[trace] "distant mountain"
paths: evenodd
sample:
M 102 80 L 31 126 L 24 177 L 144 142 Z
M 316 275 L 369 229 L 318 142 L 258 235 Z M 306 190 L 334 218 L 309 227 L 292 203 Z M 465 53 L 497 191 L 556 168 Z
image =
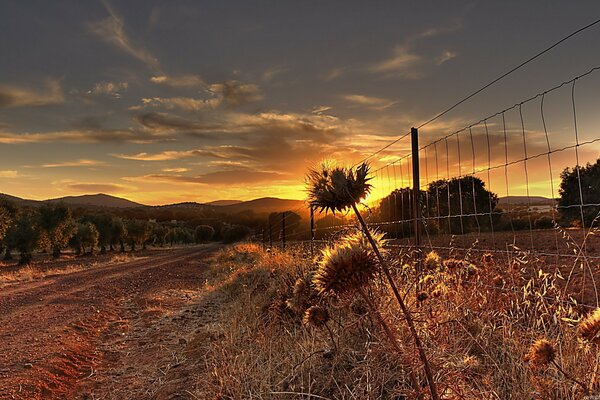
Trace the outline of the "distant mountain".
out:
M 17 204 L 27 206 L 38 206 L 44 203 L 63 203 L 69 205 L 80 206 L 106 207 L 119 208 L 141 207 L 145 205 L 122 198 L 100 193 L 101 194 L 74 196 L 70 196 L 39 201 L 20 198 L 18 197 L 5 194 L 0 194 L 0 198 L 3 198 Z
M 218 206 L 228 206 L 238 204 L 243 202 L 244 201 L 236 200 L 216 200 L 218 201 L 213 201 L 205 203 L 204 202 L 205 205 Z
M 303 214 L 309 212 L 303 200 L 282 199 L 270 197 L 261 198 L 248 201 L 228 200 L 221 200 L 210 202 L 205 204 L 194 202 L 187 202 L 157 206 L 148 206 L 122 198 L 100 193 L 91 195 L 71 196 L 40 201 L 24 199 L 18 197 L 0 193 L 0 198 L 4 198 L 14 203 L 26 206 L 38 206 L 44 203 L 56 203 L 61 202 L 68 205 L 77 206 L 120 208 L 150 207 L 155 208 L 172 208 L 181 209 L 185 208 L 204 209 L 211 209 L 218 213 L 233 214 L 245 211 L 251 211 L 257 214 L 261 214 L 274 212 L 293 211 Z
M 235 213 L 250 210 L 258 214 L 263 213 L 290 211 L 295 211 L 299 209 L 298 213 L 308 210 L 303 200 L 297 200 L 283 199 L 268 197 L 257 199 L 219 207 L 218 211 L 223 211 L 227 213 Z
M 45 202 L 52 202 L 50 203 L 61 202 L 70 205 L 82 205 L 104 207 L 123 208 L 140 207 L 145 205 L 138 203 L 126 199 L 105 194 L 99 192 L 99 194 L 75 196 L 69 196 L 60 198 L 45 200 Z
M 542 204 L 547 205 L 554 205 L 556 202 L 556 200 L 540 196 L 530 196 L 529 198 L 526 196 L 507 196 L 503 197 L 498 197 L 498 205 L 513 204 L 520 204 L 525 205 L 529 203 L 531 205 L 538 205 Z

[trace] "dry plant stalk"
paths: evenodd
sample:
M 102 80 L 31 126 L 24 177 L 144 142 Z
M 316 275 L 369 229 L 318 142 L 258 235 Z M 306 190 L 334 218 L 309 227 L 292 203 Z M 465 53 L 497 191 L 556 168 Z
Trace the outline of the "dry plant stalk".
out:
M 311 169 L 307 175 L 308 196 L 310 205 L 322 211 L 341 211 L 352 208 L 360 224 L 364 234 L 371 246 L 405 318 L 421 359 L 431 394 L 433 400 L 439 400 L 439 396 L 431 367 L 411 315 L 393 279 L 381 252 L 372 234 L 358 209 L 357 205 L 370 191 L 372 187 L 369 183 L 369 167 L 368 163 L 363 163 L 355 169 L 336 166 L 324 162 L 318 169 Z

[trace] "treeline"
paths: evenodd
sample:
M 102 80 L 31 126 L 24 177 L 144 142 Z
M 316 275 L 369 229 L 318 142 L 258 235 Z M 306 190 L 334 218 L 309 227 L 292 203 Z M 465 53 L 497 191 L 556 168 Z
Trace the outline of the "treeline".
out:
M 39 207 L 20 207 L 6 200 L 0 200 L 0 255 L 5 260 L 11 260 L 16 252 L 19 256 L 19 264 L 27 264 L 31 262 L 35 251 L 47 252 L 57 259 L 67 249 L 72 249 L 77 255 L 92 254 L 97 251 L 103 253 L 110 251 L 134 251 L 139 248 L 144 249 L 148 246 L 158 246 L 199 243 L 220 240 L 227 242 L 242 240 L 250 234 L 250 227 L 211 219 L 208 224 L 205 219 L 193 218 L 186 221 L 170 220 L 158 221 L 154 219 L 130 218 L 119 217 L 124 211 L 88 210 L 87 214 L 78 208 L 75 216 L 72 209 L 63 204 L 44 204 Z
M 591 226 L 600 214 L 600 158 L 596 163 L 578 167 L 565 169 L 562 173 L 558 199 L 552 201 L 546 211 L 537 211 L 535 206 L 499 204 L 497 195 L 486 188 L 485 182 L 474 176 L 438 180 L 428 184 L 426 190 L 420 190 L 418 202 L 421 208 L 421 214 L 428 233 L 444 233 L 459 234 L 477 231 L 504 230 L 542 229 L 553 228 L 555 220 L 562 226 Z M 382 229 L 397 237 L 412 235 L 414 227 L 413 222 L 413 199 L 414 193 L 411 188 L 399 188 L 383 198 L 370 221 L 382 223 Z M 394 222 L 385 226 L 384 222 Z

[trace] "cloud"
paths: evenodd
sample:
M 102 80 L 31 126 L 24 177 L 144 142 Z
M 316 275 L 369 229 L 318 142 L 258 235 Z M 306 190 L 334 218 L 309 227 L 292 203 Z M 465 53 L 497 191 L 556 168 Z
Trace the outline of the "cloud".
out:
M 72 190 L 79 192 L 88 193 L 113 192 L 122 192 L 130 189 L 129 187 L 122 185 L 106 183 L 72 183 L 65 186 Z
M 334 68 L 322 75 L 322 80 L 327 81 L 331 81 L 341 77 L 344 72 L 344 68 Z
M 458 55 L 456 52 L 447 50 L 441 53 L 436 60 L 436 64 L 440 65 L 444 63 L 457 57 Z
M 80 160 L 66 162 L 54 163 L 40 165 L 44 168 L 51 168 L 72 167 L 89 167 L 105 165 L 105 163 L 101 161 L 86 159 L 78 159 Z
M 29 106 L 40 106 L 63 103 L 65 99 L 62 90 L 59 80 L 48 80 L 46 84 L 46 91 L 38 91 L 25 88 L 20 88 L 12 86 L 0 86 L 0 108 L 7 108 Z
M 0 170 L 0 178 L 15 178 L 19 177 L 18 171 L 14 170 Z
M 311 113 L 316 114 L 321 114 L 332 109 L 332 107 L 323 105 L 319 106 L 315 106 L 311 111 Z
M 147 50 L 142 47 L 135 44 L 126 34 L 124 28 L 124 22 L 121 16 L 118 15 L 106 1 L 105 6 L 110 16 L 100 21 L 94 22 L 88 24 L 90 31 L 100 37 L 102 40 L 115 46 L 122 51 L 139 60 L 151 67 L 158 68 L 159 64 L 158 60 Z
M 279 65 L 270 68 L 265 71 L 262 76 L 262 80 L 266 82 L 271 81 L 274 77 L 283 73 L 289 70 L 289 66 L 285 65 Z
M 204 157 L 223 158 L 224 156 L 218 154 L 218 153 L 210 151 L 195 149 L 197 150 L 171 151 L 165 151 L 157 153 L 145 153 L 145 152 L 134 154 L 112 154 L 112 156 L 123 159 L 141 161 L 157 161 L 176 160 L 197 157 Z
M 0 132 L 0 144 L 48 143 L 53 142 L 99 143 L 114 142 L 145 143 L 164 140 L 169 140 L 166 136 L 159 132 L 155 133 L 140 130 L 130 129 L 89 129 L 85 130 L 73 130 L 32 133 L 22 133 Z
M 125 177 L 121 179 L 132 181 L 154 181 L 168 183 L 184 183 L 189 184 L 212 185 L 246 184 L 264 182 L 272 182 L 284 180 L 289 177 L 287 175 L 279 172 L 271 171 L 254 170 L 247 168 L 240 168 L 236 169 L 231 169 L 213 172 L 201 175 L 192 176 L 165 174 L 152 174 L 135 177 Z
M 198 111 L 206 109 L 213 109 L 219 106 L 222 100 L 218 98 L 208 99 L 200 99 L 185 97 L 177 97 L 167 98 L 155 97 L 153 98 L 142 98 L 142 103 L 144 106 L 163 107 L 170 110 L 178 108 L 187 111 Z
M 159 75 L 150 77 L 150 82 L 157 84 L 162 85 L 168 86 L 176 88 L 186 88 L 199 87 L 206 86 L 204 82 L 201 78 L 196 75 L 166 76 L 168 75 Z
M 127 90 L 129 86 L 127 82 L 99 82 L 91 89 L 87 91 L 87 95 L 107 95 L 111 96 L 115 98 L 121 98 L 121 93 Z
M 188 168 L 164 168 L 160 171 L 164 172 L 168 172 L 181 173 L 190 171 L 190 169 Z
M 260 100 L 263 98 L 257 85 L 244 83 L 236 80 L 230 80 L 210 85 L 209 91 L 222 97 L 223 101 L 230 106 L 238 106 L 243 104 Z
M 376 97 L 362 95 L 356 94 L 350 94 L 341 96 L 342 99 L 356 106 L 363 106 L 371 109 L 378 110 L 382 110 L 388 108 L 397 103 L 396 101 L 391 101 L 388 99 Z
M 421 79 L 424 75 L 423 68 L 433 62 L 438 65 L 452 58 L 456 57 L 456 53 L 447 51 L 440 56 L 433 59 L 428 58 L 416 52 L 415 48 L 418 42 L 422 40 L 432 38 L 443 34 L 455 32 L 463 27 L 462 22 L 458 20 L 446 27 L 438 27 L 429 29 L 408 37 L 401 43 L 394 47 L 390 56 L 369 66 L 368 69 L 371 73 L 389 76 L 401 77 L 407 79 Z
M 400 45 L 395 47 L 390 57 L 374 64 L 370 67 L 370 71 L 374 73 L 380 73 L 399 76 L 411 79 L 420 79 L 424 74 L 415 68 L 423 62 L 423 57 L 413 53 L 411 48 L 406 45 Z

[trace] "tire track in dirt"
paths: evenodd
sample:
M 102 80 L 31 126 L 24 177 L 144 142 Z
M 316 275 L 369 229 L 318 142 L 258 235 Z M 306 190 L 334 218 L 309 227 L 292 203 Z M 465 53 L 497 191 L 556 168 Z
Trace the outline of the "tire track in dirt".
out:
M 105 343 L 126 338 L 133 319 L 144 311 L 148 299 L 155 293 L 168 289 L 197 288 L 202 284 L 200 271 L 203 267 L 201 260 L 217 248 L 215 245 L 169 251 L 159 256 L 51 277 L 42 281 L 15 284 L 4 288 L 0 295 L 0 399 L 43 399 L 88 398 L 84 393 L 86 387 L 93 387 L 99 371 L 108 370 L 121 356 L 118 351 L 113 354 L 106 351 Z

